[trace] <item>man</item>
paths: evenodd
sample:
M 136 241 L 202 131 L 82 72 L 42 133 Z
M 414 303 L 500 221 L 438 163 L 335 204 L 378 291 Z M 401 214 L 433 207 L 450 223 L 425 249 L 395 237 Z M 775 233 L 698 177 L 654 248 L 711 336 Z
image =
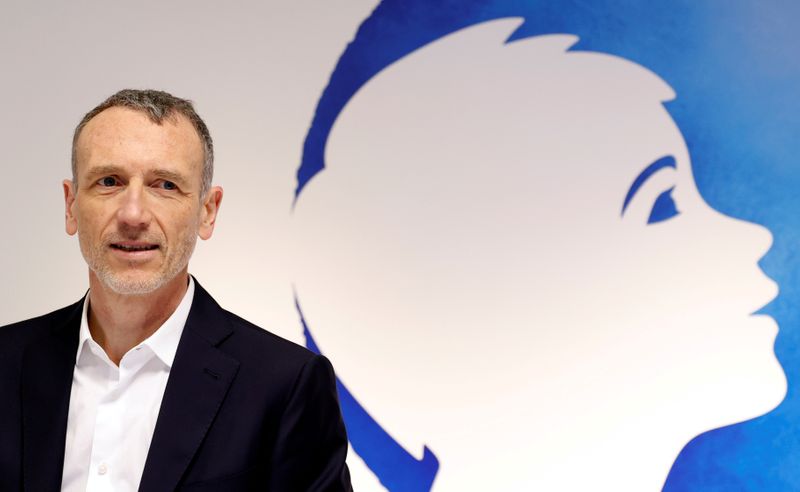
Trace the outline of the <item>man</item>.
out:
M 212 234 L 223 193 L 221 187 L 212 187 L 213 149 L 209 132 L 190 102 L 159 91 L 122 90 L 88 113 L 76 128 L 72 153 L 72 180 L 64 180 L 67 234 L 78 234 L 81 251 L 89 267 L 89 293 L 77 303 L 41 317 L 0 328 L 0 491 L 107 490 L 124 491 L 351 490 L 345 459 L 347 441 L 337 399 L 333 371 L 327 360 L 253 325 L 221 308 L 188 273 L 188 263 L 197 238 L 208 239 Z

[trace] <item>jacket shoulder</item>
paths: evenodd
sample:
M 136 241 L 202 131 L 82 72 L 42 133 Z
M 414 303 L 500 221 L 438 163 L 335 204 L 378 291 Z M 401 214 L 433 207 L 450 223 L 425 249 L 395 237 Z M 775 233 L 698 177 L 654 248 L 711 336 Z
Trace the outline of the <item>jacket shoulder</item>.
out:
M 224 311 L 229 323 L 234 329 L 234 337 L 231 338 L 231 342 L 236 342 L 236 345 L 249 347 L 256 354 L 261 354 L 261 358 L 266 354 L 276 357 L 284 364 L 302 366 L 317 355 L 308 349 L 254 324 L 229 311 Z
M 56 310 L 46 314 L 0 327 L 0 352 L 4 349 L 16 349 L 39 337 L 53 326 L 64 322 L 69 319 L 74 312 L 82 306 L 83 299 L 82 299 L 73 304 Z
M 325 357 L 318 355 L 304 347 L 268 331 L 221 307 L 195 279 L 195 296 L 186 326 L 193 332 L 203 337 L 223 353 L 237 361 L 239 368 L 237 380 L 241 381 L 246 380 L 255 387 L 269 387 L 279 391 L 288 390 L 304 371 L 310 368 L 329 368 L 330 364 Z

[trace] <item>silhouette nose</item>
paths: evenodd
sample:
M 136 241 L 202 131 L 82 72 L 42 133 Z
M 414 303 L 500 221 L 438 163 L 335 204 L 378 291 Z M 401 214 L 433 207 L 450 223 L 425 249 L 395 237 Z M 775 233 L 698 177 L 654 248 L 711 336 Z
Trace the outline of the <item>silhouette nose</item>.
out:
M 117 218 L 122 227 L 135 229 L 145 229 L 149 224 L 151 217 L 146 202 L 142 186 L 129 185 L 121 196 L 122 201 L 117 212 Z
M 746 247 L 742 252 L 748 254 L 750 259 L 760 262 L 768 253 L 772 246 L 774 238 L 772 232 L 767 228 L 759 224 L 743 220 L 726 217 L 735 235 L 738 239 L 737 243 L 743 243 L 742 238 L 747 238 Z M 740 244 L 739 249 L 743 249 Z
M 747 288 L 753 292 L 754 310 L 759 309 L 774 299 L 779 293 L 778 284 L 761 268 L 761 261 L 768 253 L 773 243 L 773 236 L 770 230 L 763 226 L 746 221 L 730 218 L 730 222 L 734 227 L 733 231 L 739 234 L 737 247 L 742 258 L 752 265 L 750 276 L 746 279 L 738 279 L 744 283 L 740 288 Z M 746 242 L 741 238 L 747 238 Z M 761 301 L 756 304 L 756 300 Z

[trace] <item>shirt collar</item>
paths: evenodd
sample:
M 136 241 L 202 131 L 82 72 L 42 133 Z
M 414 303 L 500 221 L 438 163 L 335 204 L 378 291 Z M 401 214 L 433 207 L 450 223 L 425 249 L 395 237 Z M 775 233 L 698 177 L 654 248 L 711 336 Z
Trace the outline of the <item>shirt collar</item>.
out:
M 194 279 L 189 275 L 189 283 L 186 293 L 175 310 L 165 322 L 149 337 L 136 347 L 147 346 L 168 368 L 172 366 L 180 339 L 192 304 L 195 288 Z M 97 351 L 103 352 L 92 338 L 89 330 L 88 319 L 89 293 L 87 293 L 83 304 L 78 349 L 76 356 L 76 363 L 80 364 L 82 354 L 88 349 L 94 352 L 95 357 L 100 355 Z M 106 353 L 102 353 L 102 357 L 107 359 Z

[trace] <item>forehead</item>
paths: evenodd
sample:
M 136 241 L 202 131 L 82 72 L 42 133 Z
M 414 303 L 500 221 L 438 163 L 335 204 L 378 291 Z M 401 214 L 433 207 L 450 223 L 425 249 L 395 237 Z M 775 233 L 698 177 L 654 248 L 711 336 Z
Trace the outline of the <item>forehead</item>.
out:
M 386 162 L 390 157 L 400 165 L 400 173 L 424 159 L 434 162 L 425 168 L 448 170 L 441 163 L 458 161 L 459 174 L 467 171 L 465 163 L 495 171 L 500 165 L 507 167 L 498 177 L 515 176 L 507 169 L 517 165 L 516 176 L 542 174 L 531 181 L 546 186 L 555 178 L 571 179 L 574 174 L 607 178 L 610 171 L 618 170 L 626 185 L 643 167 L 664 155 L 675 154 L 683 147 L 683 139 L 663 103 L 675 95 L 669 85 L 648 69 L 628 60 L 603 53 L 566 51 L 578 38 L 561 35 L 534 37 L 508 45 L 495 41 L 510 35 L 501 24 L 478 26 L 430 45 L 397 62 L 366 83 L 344 107 L 330 133 L 326 159 L 340 155 L 340 162 L 327 163 L 330 168 L 353 161 L 353 155 L 367 155 L 368 160 Z
M 187 170 L 201 167 L 203 158 L 203 147 L 199 135 L 187 118 L 177 113 L 166 118 L 159 123 L 153 122 L 144 112 L 122 107 L 112 107 L 103 111 L 90 120 L 84 127 L 76 143 L 76 149 L 79 168 L 90 162 L 96 164 L 133 165 L 168 165 L 185 166 Z

